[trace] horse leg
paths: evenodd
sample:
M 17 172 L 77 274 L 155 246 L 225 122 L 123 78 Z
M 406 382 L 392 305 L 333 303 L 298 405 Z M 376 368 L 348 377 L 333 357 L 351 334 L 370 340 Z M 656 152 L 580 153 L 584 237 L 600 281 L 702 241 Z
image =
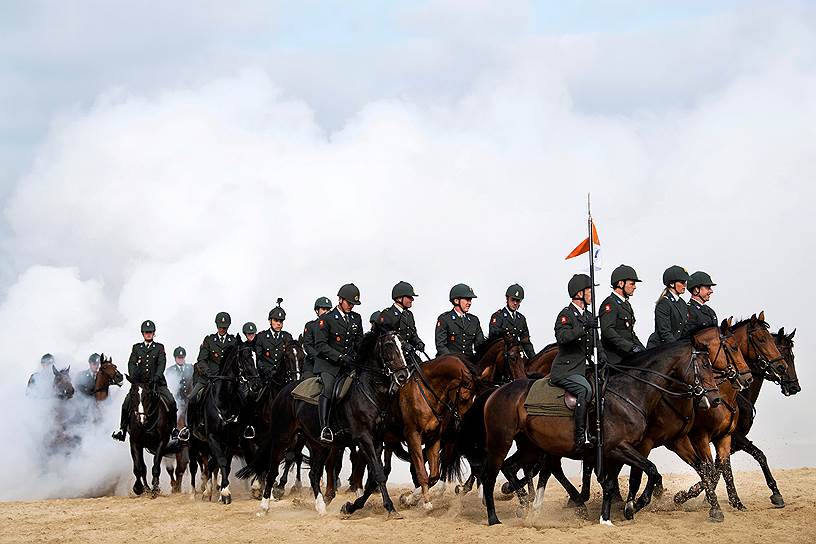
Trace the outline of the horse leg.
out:
M 582 503 L 586 503 L 590 499 L 591 483 L 591 478 L 594 468 L 594 462 L 588 462 L 585 459 L 582 465 L 582 472 L 581 501 Z
M 433 496 L 440 498 L 444 493 L 446 486 L 445 482 L 440 481 L 441 439 L 438 439 L 427 448 L 427 459 L 430 472 L 429 478 L 430 492 Z M 426 503 L 426 509 L 429 509 L 428 505 Z
M 353 448 L 350 455 L 350 459 L 352 467 L 352 471 L 349 480 L 349 491 L 356 492 L 359 498 L 363 492 L 363 481 L 366 465 L 365 457 L 359 449 L 360 448 Z
M 724 517 L 718 502 L 715 489 L 719 474 L 711 456 L 709 436 L 696 437 L 696 442 L 692 443 L 690 437 L 685 437 L 674 445 L 679 447 L 675 451 L 689 464 L 696 469 L 701 477 L 701 481 L 685 492 L 680 491 L 675 495 L 674 500 L 676 504 L 681 504 L 690 498 L 699 495 L 701 491 L 705 491 L 706 498 L 710 506 L 709 517 L 710 521 L 722 522 Z M 687 450 L 691 449 L 691 453 Z
M 600 519 L 600 524 L 605 525 L 612 526 L 611 515 L 611 507 L 615 485 L 614 483 L 617 479 L 623 465 L 622 463 L 617 461 L 611 462 L 607 461 L 607 469 L 602 484 L 603 495 Z
M 416 474 L 418 486 L 421 490 L 422 495 L 425 502 L 425 508 L 428 510 L 432 509 L 432 503 L 429 491 L 429 477 L 426 470 L 422 444 L 420 435 L 412 428 L 405 436 L 411 459 L 411 464 Z
M 494 498 L 494 489 L 497 476 L 504 462 L 504 460 L 513 442 L 513 432 L 506 429 L 502 429 L 496 434 L 499 436 L 492 436 L 488 432 L 486 446 L 487 454 L 481 477 L 483 489 L 483 498 L 488 514 L 488 524 L 493 525 L 501 523 L 496 514 Z
M 323 472 L 326 467 L 327 453 L 326 449 L 322 447 L 314 448 L 310 451 L 311 456 L 310 461 L 310 482 L 314 497 L 315 505 L 316 510 L 320 516 L 326 515 L 326 505 L 320 487 L 320 482 Z M 330 483 L 331 477 L 327 475 L 327 487 Z
M 288 482 L 288 475 L 290 471 L 293 464 L 293 455 L 291 455 L 291 451 L 287 451 L 285 458 L 284 467 L 281 473 L 280 479 L 276 485 L 275 483 L 275 492 L 277 496 L 283 497 L 285 493 L 285 488 Z
M 471 491 L 473 486 L 476 479 L 475 474 L 471 473 L 467 480 L 462 484 L 456 486 L 455 490 L 456 494 L 461 494 L 463 495 Z
M 563 471 L 561 458 L 553 458 L 548 456 L 542 468 L 542 472 L 545 466 L 562 486 L 568 494 L 569 498 L 567 506 L 574 507 L 585 510 L 586 507 L 580 493 L 565 475 Z M 543 502 L 543 489 L 540 495 Z M 539 476 L 539 484 L 542 482 Z M 539 500 L 537 492 L 536 500 Z M 544 483 L 546 486 L 546 479 Z
M 763 472 L 768 487 L 772 492 L 770 500 L 775 507 L 781 508 L 785 506 L 784 500 L 777 486 L 777 483 L 774 478 L 769 467 L 766 456 L 754 443 L 744 436 L 736 434 L 732 436 L 732 453 L 743 450 L 754 458 L 760 466 Z
M 144 491 L 145 487 L 142 482 L 143 479 L 146 473 L 146 468 L 143 457 L 143 451 L 141 447 L 135 445 L 131 437 L 130 445 L 133 467 L 133 472 L 136 479 L 132 489 L 137 496 L 141 495 Z
M 208 433 L 208 441 L 212 457 L 221 473 L 221 482 L 219 486 L 219 501 L 228 504 L 231 502 L 231 494 L 229 488 L 228 471 L 229 473 L 229 460 L 227 457 L 227 453 L 221 445 L 213 433 Z
M 342 459 L 344 448 L 332 449 L 326 457 L 325 473 L 327 477 L 326 490 L 324 496 L 325 505 L 329 505 L 336 495 L 336 490 L 339 479 L 333 476 L 340 474 L 337 468 L 340 459 Z
M 402 517 L 396 510 L 389 495 L 386 484 L 386 477 L 381 460 L 382 448 L 382 444 L 374 445 L 372 437 L 367 434 L 362 436 L 358 444 L 361 451 L 366 458 L 369 474 L 367 483 L 362 496 L 357 498 L 353 503 L 348 502 L 342 507 L 341 512 L 345 514 L 350 514 L 364 506 L 368 498 L 378 486 L 381 493 L 383 501 L 383 505 L 386 510 L 389 519 L 397 519 Z
M 301 491 L 302 487 L 301 473 L 303 458 L 302 449 L 298 449 L 295 454 L 294 458 L 296 467 L 295 478 L 295 482 L 291 492 L 299 495 Z
M 164 450 L 166 446 L 166 441 L 161 441 L 157 448 L 153 459 L 152 472 L 152 477 L 151 498 L 155 498 L 159 496 L 160 492 L 160 484 L 161 468 Z
M 193 501 L 196 497 L 196 478 L 198 467 L 198 463 L 197 452 L 193 445 L 191 440 L 191 445 L 189 449 L 189 457 L 188 466 L 190 474 L 190 484 L 191 488 L 190 497 Z
M 731 442 L 731 434 L 726 434 L 719 439 L 715 444 L 715 448 L 717 453 L 717 459 L 716 464 L 718 472 L 722 476 L 725 483 L 730 505 L 734 508 L 741 511 L 746 511 L 747 509 L 740 500 L 736 489 L 730 462 Z
M 617 446 L 613 452 L 618 462 L 625 463 L 629 465 L 634 470 L 638 470 L 646 473 L 647 477 L 647 483 L 642 495 L 638 500 L 636 505 L 627 505 L 625 512 L 627 519 L 632 519 L 628 515 L 634 516 L 633 508 L 635 507 L 639 510 L 648 505 L 651 501 L 653 491 L 659 474 L 655 465 L 635 447 L 626 443 L 622 443 Z M 609 481 L 605 481 L 605 495 L 608 487 L 610 493 L 609 498 L 612 499 L 615 487 L 613 482 Z M 609 522 L 609 517 L 602 517 L 601 523 Z M 641 475 L 636 475 L 636 479 L 639 480 Z M 614 479 L 617 480 L 617 474 Z

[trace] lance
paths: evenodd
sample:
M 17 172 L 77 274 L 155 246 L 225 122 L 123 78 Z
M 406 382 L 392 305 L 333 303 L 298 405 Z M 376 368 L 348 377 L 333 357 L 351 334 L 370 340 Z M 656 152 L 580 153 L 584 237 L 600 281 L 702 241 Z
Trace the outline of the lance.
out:
M 594 328 L 592 334 L 593 344 L 590 359 L 593 372 L 595 395 L 596 435 L 597 439 L 596 450 L 596 473 L 598 481 L 602 483 L 604 474 L 603 457 L 603 440 L 602 427 L 603 405 L 604 400 L 602 394 L 599 372 L 598 357 L 599 339 Z M 588 194 L 587 204 L 588 218 L 589 260 L 589 268 L 591 283 L 591 306 L 590 310 L 593 318 L 597 318 L 595 288 L 595 264 L 593 222 L 591 214 L 590 195 Z

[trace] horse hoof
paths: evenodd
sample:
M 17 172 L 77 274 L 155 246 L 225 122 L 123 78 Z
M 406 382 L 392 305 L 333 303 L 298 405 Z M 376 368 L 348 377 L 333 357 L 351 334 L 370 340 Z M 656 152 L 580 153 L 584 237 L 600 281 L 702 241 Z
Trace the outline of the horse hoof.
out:
M 657 499 L 661 498 L 665 491 L 665 489 L 662 484 L 657 484 L 659 485 L 656 485 L 653 491 L 652 496 Z
M 682 491 L 678 491 L 674 496 L 673 500 L 676 505 L 680 505 L 687 501 L 686 493 Z
M 709 514 L 709 520 L 713 522 L 723 522 L 724 520 L 724 515 L 721 510 L 714 510 L 712 509 Z
M 747 507 L 745 507 L 743 503 L 739 502 L 737 504 L 733 506 L 733 507 L 739 511 L 748 511 Z
M 612 521 L 610 520 L 605 520 L 602 518 L 600 518 L 599 523 L 600 525 L 610 527 L 614 527 L 614 525 Z
M 273 487 L 272 491 L 272 495 L 275 500 L 279 500 L 284 497 L 285 491 L 283 487 Z
M 630 500 L 626 502 L 624 509 L 624 515 L 625 519 L 630 520 L 634 519 L 635 509 L 634 502 Z
M 161 491 L 159 487 L 157 486 L 151 490 L 151 499 L 155 499 L 156 498 L 160 495 Z
M 489 526 L 497 525 L 501 524 L 500 520 L 497 518 L 493 518 L 495 519 L 489 519 L 488 522 Z
M 514 492 L 514 488 L 511 486 L 510 482 L 505 482 L 501 487 L 501 493 L 507 495 L 511 494 Z
M 399 520 L 404 519 L 402 515 L 398 512 L 398 511 L 394 510 L 389 512 L 388 511 L 386 519 L 389 520 Z
M 144 490 L 144 486 L 139 482 L 137 482 L 133 487 L 132 489 L 135 495 L 139 496 L 143 494 Z
M 777 508 L 783 508 L 785 507 L 785 503 L 781 494 L 775 493 L 770 497 L 770 499 L 771 503 Z
M 567 507 L 570 508 L 581 508 L 585 507 L 585 502 L 579 497 L 577 500 L 573 499 L 569 499 L 567 503 Z
M 231 504 L 231 495 L 220 495 L 219 500 L 219 502 L 224 503 L 222 504 L 227 505 Z
M 433 506 L 432 502 L 426 502 L 424 505 L 424 510 L 425 508 L 426 512 L 429 512 L 433 510 Z
M 315 500 L 315 507 L 317 512 L 320 516 L 324 516 L 327 512 L 325 503 L 322 494 L 318 494 Z
M 354 507 L 352 503 L 350 502 L 346 502 L 341 508 L 340 510 L 341 514 L 346 515 L 350 515 L 354 512 Z

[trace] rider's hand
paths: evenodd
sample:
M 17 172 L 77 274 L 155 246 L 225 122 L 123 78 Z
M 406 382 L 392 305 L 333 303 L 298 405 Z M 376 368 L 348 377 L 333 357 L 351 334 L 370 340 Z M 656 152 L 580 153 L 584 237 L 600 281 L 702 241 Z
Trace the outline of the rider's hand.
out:
M 425 350 L 425 344 L 421 341 L 417 341 L 415 346 L 417 351 L 422 352 L 426 351 Z
M 634 344 L 630 351 L 632 353 L 639 353 L 645 350 L 640 345 Z
M 593 329 L 597 328 L 598 324 L 598 320 L 596 316 L 589 316 L 586 321 L 583 327 L 587 330 Z

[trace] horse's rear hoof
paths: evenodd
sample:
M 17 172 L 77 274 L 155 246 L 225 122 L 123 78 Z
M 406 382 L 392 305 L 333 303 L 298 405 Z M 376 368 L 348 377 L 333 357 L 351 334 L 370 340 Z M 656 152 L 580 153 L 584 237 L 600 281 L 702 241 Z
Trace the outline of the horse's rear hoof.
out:
M 250 491 L 251 498 L 255 500 L 260 500 L 262 497 L 262 489 L 252 488 Z
M 497 525 L 501 524 L 500 520 L 496 517 L 497 518 L 489 519 L 488 521 L 488 525 L 490 526 Z
M 723 522 L 724 520 L 724 515 L 721 510 L 717 510 L 713 509 L 709 512 L 709 521 L 716 522 Z
M 782 494 L 774 493 L 770 498 L 771 503 L 777 508 L 783 508 L 785 507 L 785 503 L 783 497 L 780 495 Z
M 501 493 L 507 495 L 512 494 L 514 491 L 514 487 L 509 483 L 511 482 L 505 482 L 501 487 Z
M 161 494 L 161 489 L 157 486 L 151 490 L 151 499 L 155 499 L 156 498 Z
M 144 486 L 140 483 L 142 482 L 136 482 L 133 486 L 132 491 L 133 489 L 134 494 L 138 496 L 142 495 L 144 491 Z
M 272 496 L 275 500 L 279 500 L 283 498 L 285 493 L 285 489 L 282 487 L 277 486 L 273 486 L 272 492 Z
M 347 503 L 344 503 L 340 510 L 341 514 L 346 515 L 351 515 L 354 511 L 354 507 L 353 503 L 349 502 L 345 502 Z
M 686 493 L 682 491 L 678 491 L 674 496 L 673 500 L 676 505 L 680 505 L 687 501 L 687 495 Z
M 655 499 L 660 499 L 664 493 L 665 489 L 662 484 L 657 484 L 654 488 L 652 495 Z
M 399 511 L 394 510 L 389 512 L 388 511 L 386 518 L 388 520 L 400 520 L 405 518 L 398 512 Z
M 635 509 L 634 502 L 630 500 L 626 502 L 624 509 L 624 515 L 625 519 L 630 520 L 634 519 Z

